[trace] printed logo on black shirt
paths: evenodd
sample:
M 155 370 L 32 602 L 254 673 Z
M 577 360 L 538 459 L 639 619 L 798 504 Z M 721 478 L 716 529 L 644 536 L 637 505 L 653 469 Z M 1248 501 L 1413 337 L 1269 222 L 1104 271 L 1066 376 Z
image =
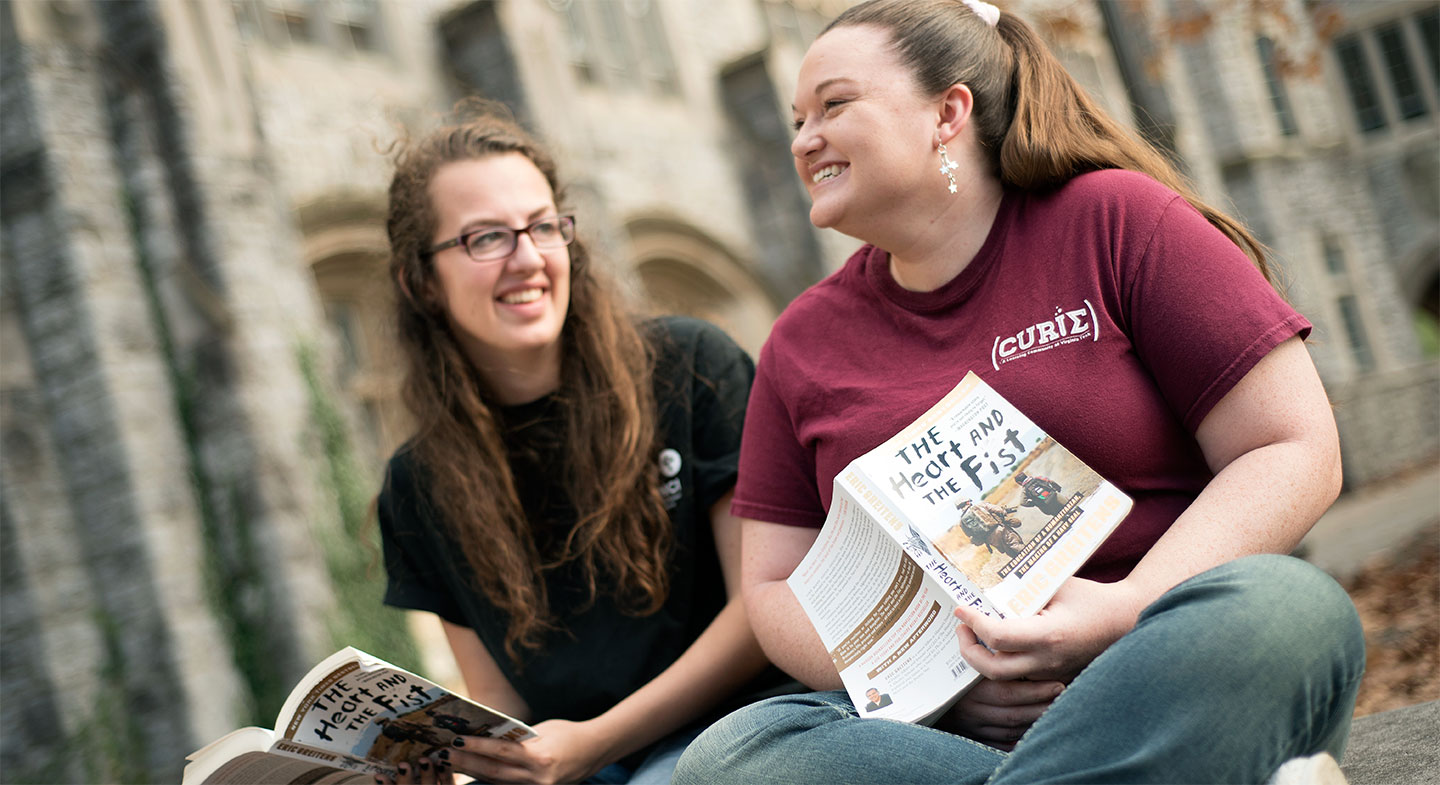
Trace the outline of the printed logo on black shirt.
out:
M 672 448 L 665 448 L 658 454 L 657 461 L 662 479 L 660 490 L 663 505 L 667 511 L 673 509 L 679 502 L 683 494 L 683 489 L 681 481 L 677 476 L 681 469 L 683 463 L 680 453 Z

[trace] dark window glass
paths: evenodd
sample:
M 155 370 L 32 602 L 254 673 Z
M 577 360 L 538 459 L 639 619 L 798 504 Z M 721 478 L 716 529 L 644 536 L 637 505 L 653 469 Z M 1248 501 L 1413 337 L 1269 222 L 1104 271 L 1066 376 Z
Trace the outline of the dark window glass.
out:
M 1346 273 L 1346 266 L 1343 252 L 1332 238 L 1326 238 L 1323 251 L 1326 268 L 1329 273 L 1336 275 L 1342 275 Z
M 634 84 L 637 67 L 635 60 L 635 49 L 629 38 L 621 2 L 601 2 L 591 6 L 597 9 L 600 15 L 600 33 L 605 49 L 607 63 L 621 85 L 630 85 Z
M 1425 48 L 1423 56 L 1430 70 L 1436 89 L 1440 91 L 1440 10 L 1430 10 L 1419 14 L 1415 17 Z
M 571 0 L 564 5 L 571 67 L 579 80 L 585 83 L 593 83 L 597 81 L 594 46 L 580 3 Z
M 1384 128 L 1386 124 L 1372 76 L 1366 64 L 1359 37 L 1353 33 L 1336 39 L 1335 52 L 1340 64 L 1355 111 L 1358 124 L 1361 130 L 1367 132 Z
M 1265 36 L 1257 39 L 1257 46 L 1270 98 L 1283 135 L 1290 136 L 1297 134 L 1298 130 L 1285 86 L 1280 74 L 1276 59 L 1275 47 L 1273 41 Z
M 1374 358 L 1359 311 L 1354 295 L 1346 295 L 1339 298 L 1338 303 L 1352 352 L 1357 364 L 1361 370 L 1371 370 L 1374 366 Z
M 274 13 L 288 37 L 290 42 L 295 43 L 310 42 L 312 38 L 310 30 L 310 17 L 298 9 L 276 9 Z
M 342 40 L 348 39 L 357 51 L 373 51 L 376 47 L 373 35 L 369 27 L 352 22 L 341 22 L 339 26 Z
M 663 94 L 677 94 L 679 86 L 676 69 L 663 23 L 659 16 L 661 4 L 652 2 L 640 11 L 637 19 L 645 45 L 646 71 L 656 89 Z
M 1409 119 L 1424 116 L 1428 111 L 1417 76 L 1411 63 L 1400 25 L 1396 23 L 1377 29 L 1376 36 L 1402 118 Z
M 335 25 L 337 43 L 343 48 L 348 44 L 354 51 L 367 52 L 379 51 L 381 47 L 381 37 L 379 33 L 383 29 L 380 17 L 380 8 L 377 0 L 330 0 L 327 6 L 328 12 Z

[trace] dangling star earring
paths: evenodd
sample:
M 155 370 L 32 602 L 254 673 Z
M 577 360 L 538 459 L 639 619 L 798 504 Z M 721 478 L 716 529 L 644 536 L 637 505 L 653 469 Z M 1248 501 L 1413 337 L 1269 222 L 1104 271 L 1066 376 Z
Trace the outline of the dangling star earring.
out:
M 948 181 L 948 189 L 951 194 L 957 194 L 957 186 L 953 171 L 958 168 L 958 164 L 952 161 L 948 157 L 948 152 L 944 143 L 939 143 L 938 148 L 941 164 L 939 171 L 947 177 Z

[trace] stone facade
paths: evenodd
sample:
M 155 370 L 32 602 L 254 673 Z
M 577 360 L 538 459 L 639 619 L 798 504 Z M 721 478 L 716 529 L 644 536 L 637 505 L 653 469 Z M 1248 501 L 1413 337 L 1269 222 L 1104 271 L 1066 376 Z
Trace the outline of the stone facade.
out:
M 1363 2 L 1314 6 L 1295 1 L 1278 6 L 1285 16 L 1223 14 L 1201 35 L 1178 39 L 1167 62 L 1164 88 L 1186 133 L 1177 134 L 1179 154 L 1212 203 L 1230 205 L 1274 252 L 1280 284 L 1295 305 L 1316 324 L 1309 346 L 1334 405 L 1341 436 L 1347 488 L 1355 488 L 1432 458 L 1440 448 L 1440 367 L 1422 352 L 1414 328 L 1417 309 L 1435 315 L 1435 290 L 1440 277 L 1440 215 L 1433 172 L 1440 158 L 1440 77 L 1426 68 L 1422 30 L 1437 25 L 1432 4 Z M 1425 113 L 1403 122 L 1384 74 L 1376 69 L 1374 87 L 1395 116 L 1383 130 L 1362 132 L 1337 51 L 1348 37 L 1399 24 L 1408 44 Z M 1318 34 L 1332 11 L 1340 29 Z
M 555 149 L 583 230 L 640 304 L 712 318 L 754 352 L 788 299 L 845 260 L 856 241 L 810 227 L 787 147 L 791 81 L 810 39 L 848 2 L 820 0 L 60 0 L 0 4 L 0 172 L 3 176 L 3 278 L 0 283 L 0 636 L 4 636 L 1 766 L 8 780 L 177 780 L 183 755 L 252 716 L 256 705 L 334 647 L 324 623 L 335 605 L 318 543 L 336 526 L 301 355 L 310 352 L 343 390 L 371 468 L 406 435 L 386 326 L 384 202 L 390 143 L 433 126 L 467 93 L 502 98 Z M 1426 50 L 1425 3 L 1344 3 L 1344 24 L 1321 37 L 1312 4 L 1290 2 L 1288 17 L 1301 23 L 1276 53 L 1266 21 L 1231 13 L 1182 38 L 1148 18 L 1084 0 L 1016 2 L 1056 44 L 1062 60 L 1107 108 L 1173 149 L 1207 200 L 1234 208 L 1273 249 L 1287 295 L 1317 324 L 1311 351 L 1336 404 L 1350 488 L 1434 458 L 1440 433 L 1440 371 L 1420 350 L 1408 314 L 1431 306 L 1437 276 L 1436 77 L 1417 60 L 1421 98 L 1381 91 L 1382 128 L 1360 130 L 1335 42 L 1352 33 L 1365 62 L 1383 72 L 1386 40 Z M 1267 63 L 1312 47 L 1320 70 L 1267 79 Z

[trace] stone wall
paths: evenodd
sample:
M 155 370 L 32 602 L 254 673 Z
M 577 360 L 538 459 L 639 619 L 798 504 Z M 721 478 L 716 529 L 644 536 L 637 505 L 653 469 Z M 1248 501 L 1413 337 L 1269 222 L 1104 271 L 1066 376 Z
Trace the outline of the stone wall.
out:
M 6 734 L 3 765 L 8 777 L 86 781 L 177 780 L 184 754 L 268 709 L 331 644 L 325 623 L 333 602 L 316 534 L 334 515 L 320 510 L 322 471 L 296 351 L 325 341 L 312 281 L 300 269 L 293 221 L 268 181 L 266 159 L 195 138 L 184 91 L 171 73 L 165 28 L 151 2 L 5 5 L 3 167 L 4 312 L 7 349 L 4 388 Z M 55 724 L 48 743 L 10 733 L 32 714 Z M 10 702 L 12 687 L 27 700 Z
M 1346 490 L 1358 489 L 1419 466 L 1432 465 L 1440 453 L 1440 365 L 1432 362 L 1392 372 L 1373 375 L 1349 385 L 1331 387 L 1329 391 L 1340 433 Z

